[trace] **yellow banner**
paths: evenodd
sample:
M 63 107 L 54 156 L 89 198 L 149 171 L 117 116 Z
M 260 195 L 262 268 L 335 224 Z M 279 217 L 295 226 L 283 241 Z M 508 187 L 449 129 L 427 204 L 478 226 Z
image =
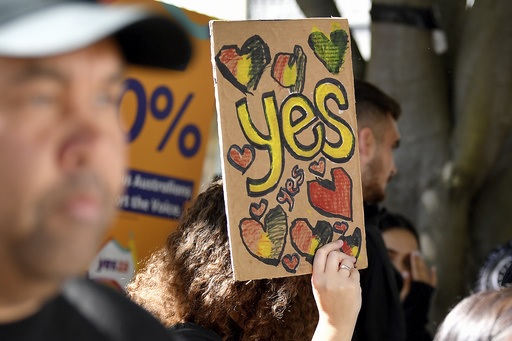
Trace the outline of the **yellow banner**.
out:
M 208 25 L 209 17 L 160 2 L 148 1 L 148 5 L 160 12 L 170 16 L 187 31 L 192 41 L 194 56 L 184 72 L 135 67 L 129 69 L 125 82 L 126 88 L 120 101 L 121 120 L 127 132 L 130 152 L 129 170 L 125 178 L 126 192 L 118 201 L 120 212 L 101 249 L 89 268 L 89 277 L 122 290 L 133 276 L 140 262 L 165 243 L 167 237 L 174 229 L 187 201 L 196 195 L 199 188 L 214 110 L 214 95 L 210 56 Z

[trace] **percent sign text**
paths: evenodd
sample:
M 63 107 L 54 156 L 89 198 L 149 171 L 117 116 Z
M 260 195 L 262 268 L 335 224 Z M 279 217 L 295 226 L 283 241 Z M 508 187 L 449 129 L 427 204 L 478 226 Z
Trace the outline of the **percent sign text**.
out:
M 174 97 L 171 90 L 167 86 L 163 85 L 155 89 L 149 98 L 149 110 L 152 117 L 158 120 L 164 120 L 171 116 L 170 125 L 162 137 L 160 143 L 156 146 L 156 150 L 160 152 L 164 149 L 167 143 L 187 109 L 193 98 L 193 94 L 189 93 L 179 108 L 174 111 L 174 115 L 171 115 L 174 105 Z M 135 117 L 128 133 L 128 139 L 131 144 L 139 135 L 143 129 L 146 119 L 146 115 L 148 107 L 148 98 L 143 85 L 137 79 L 130 78 L 125 81 L 125 90 L 121 96 L 121 100 L 130 90 L 135 94 L 137 101 Z M 181 154 L 186 157 L 193 157 L 199 150 L 201 143 L 201 134 L 199 128 L 193 124 L 188 124 L 179 130 L 178 145 Z M 162 109 L 156 104 L 163 99 L 165 103 Z

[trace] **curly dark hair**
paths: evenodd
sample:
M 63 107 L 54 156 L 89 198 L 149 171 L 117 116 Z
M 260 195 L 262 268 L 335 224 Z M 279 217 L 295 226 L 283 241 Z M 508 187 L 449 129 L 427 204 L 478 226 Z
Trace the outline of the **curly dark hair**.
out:
M 224 339 L 257 340 L 311 340 L 318 321 L 318 313 L 312 292 L 310 275 L 282 278 L 255 280 L 238 282 L 234 280 L 231 263 L 222 184 L 220 180 L 214 182 L 192 202 L 182 218 L 176 231 L 169 236 L 165 247 L 152 255 L 144 267 L 127 287 L 128 294 L 136 302 L 148 310 L 168 326 L 184 322 L 192 322 L 212 330 Z

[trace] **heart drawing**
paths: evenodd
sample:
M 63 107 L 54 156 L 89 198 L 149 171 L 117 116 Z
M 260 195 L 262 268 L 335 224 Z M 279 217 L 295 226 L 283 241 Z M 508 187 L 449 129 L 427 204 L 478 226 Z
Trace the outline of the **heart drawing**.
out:
M 287 217 L 283 209 L 279 205 L 274 208 L 269 210 L 268 214 L 264 217 L 264 225 L 258 221 L 250 218 L 245 218 L 240 221 L 239 226 L 242 241 L 245 247 L 250 254 L 257 259 L 266 264 L 276 266 L 280 263 L 288 231 Z
M 275 55 L 273 64 L 271 68 L 271 77 L 283 87 L 285 88 L 289 88 L 291 92 L 302 92 L 304 85 L 307 58 L 301 46 L 295 45 L 293 53 L 278 53 Z
M 250 89 L 255 90 L 266 66 L 270 63 L 270 53 L 268 45 L 264 42 L 260 36 L 254 35 L 245 41 L 241 48 L 235 45 L 225 45 L 220 49 L 215 58 L 216 64 L 220 72 L 228 81 L 245 94 L 250 93 Z
M 259 221 L 266 211 L 267 210 L 268 200 L 264 199 L 261 199 L 259 203 L 251 203 L 249 212 L 252 218 Z
M 350 177 L 342 167 L 331 169 L 331 176 L 333 180 L 323 179 L 316 178 L 318 179 L 307 182 L 308 199 L 312 207 L 321 214 L 331 217 L 337 217 L 352 221 L 352 181 Z
M 323 157 L 321 157 L 318 162 L 316 161 L 311 162 L 308 169 L 313 174 L 318 176 L 323 177 L 325 173 L 325 158 Z
M 300 259 L 298 254 L 296 253 L 292 253 L 294 254 L 288 254 L 284 255 L 281 262 L 285 270 L 290 273 L 295 273 L 297 268 L 300 263 Z
M 334 231 L 343 235 L 345 234 L 348 229 L 348 223 L 344 221 L 342 222 L 335 222 L 333 226 Z
M 246 144 L 241 148 L 237 145 L 230 145 L 227 155 L 227 159 L 230 164 L 235 168 L 240 171 L 244 174 L 247 169 L 251 166 L 254 161 L 255 157 L 255 150 L 252 145 Z
M 291 243 L 295 250 L 301 255 L 305 257 L 308 262 L 312 263 L 315 252 L 319 248 L 332 240 L 333 234 L 331 225 L 326 221 L 317 221 L 316 226 L 313 228 L 307 219 L 300 218 L 294 220 L 291 224 L 290 233 L 291 239 Z
M 330 38 L 318 29 L 314 29 L 308 38 L 308 43 L 314 53 L 331 74 L 338 74 L 344 61 L 345 53 L 348 47 L 349 42 L 348 39 L 348 33 L 340 28 L 335 28 L 330 34 Z
M 358 258 L 358 257 L 360 253 L 362 241 L 362 236 L 361 229 L 357 226 L 352 235 L 348 236 L 342 236 L 338 239 L 344 240 L 345 242 L 341 248 L 344 253 L 351 256 Z

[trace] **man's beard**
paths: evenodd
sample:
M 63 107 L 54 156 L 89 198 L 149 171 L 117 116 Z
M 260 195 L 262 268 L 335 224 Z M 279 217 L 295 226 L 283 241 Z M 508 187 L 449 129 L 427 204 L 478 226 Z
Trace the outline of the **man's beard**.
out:
M 378 203 L 383 201 L 385 197 L 385 193 L 382 189 L 379 183 L 378 179 L 378 175 L 382 173 L 383 169 L 381 159 L 377 157 L 375 157 L 367 163 L 365 171 L 362 175 L 363 193 L 363 201 L 367 203 Z

